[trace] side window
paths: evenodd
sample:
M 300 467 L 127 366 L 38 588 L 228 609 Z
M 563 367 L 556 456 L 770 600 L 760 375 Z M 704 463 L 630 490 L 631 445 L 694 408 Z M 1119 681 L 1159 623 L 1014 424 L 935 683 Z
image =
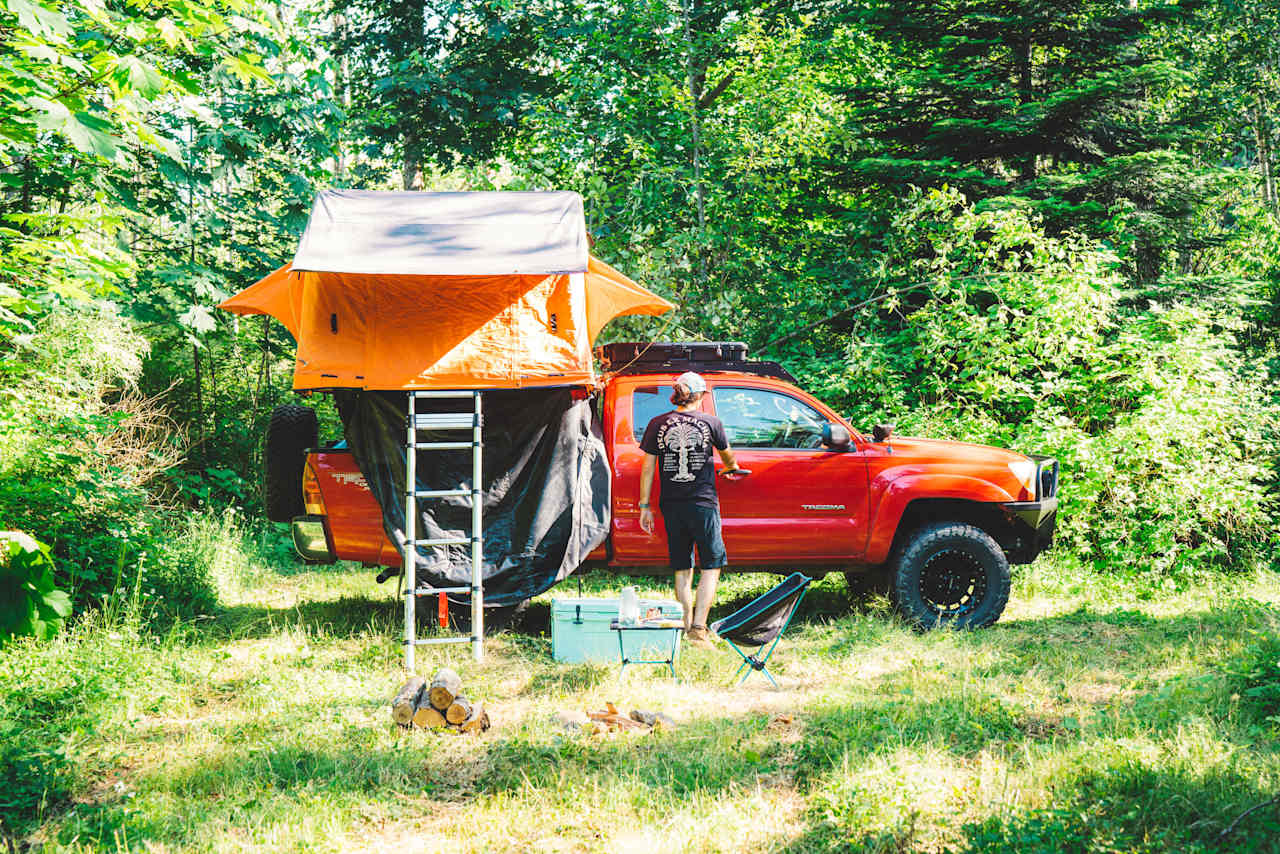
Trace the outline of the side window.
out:
M 716 413 L 724 425 L 731 446 L 737 448 L 813 449 L 822 448 L 822 428 L 826 420 L 822 414 L 807 404 L 787 394 L 753 388 L 715 387 L 713 391 Z
M 673 385 L 636 387 L 631 395 L 633 412 L 633 434 L 636 442 L 641 441 L 649 421 L 655 417 L 673 409 L 670 399 L 673 389 Z

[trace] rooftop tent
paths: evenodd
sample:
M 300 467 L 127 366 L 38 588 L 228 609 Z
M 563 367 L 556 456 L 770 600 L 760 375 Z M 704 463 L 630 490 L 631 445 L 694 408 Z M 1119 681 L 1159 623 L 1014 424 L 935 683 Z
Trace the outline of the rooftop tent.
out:
M 623 314 L 662 314 L 672 305 L 588 253 L 581 196 L 570 192 L 425 193 L 328 190 L 318 196 L 294 260 L 218 306 L 238 314 L 268 314 L 282 321 L 298 342 L 295 389 L 344 388 L 391 390 L 443 388 L 512 388 L 592 383 L 591 343 L 608 320 Z

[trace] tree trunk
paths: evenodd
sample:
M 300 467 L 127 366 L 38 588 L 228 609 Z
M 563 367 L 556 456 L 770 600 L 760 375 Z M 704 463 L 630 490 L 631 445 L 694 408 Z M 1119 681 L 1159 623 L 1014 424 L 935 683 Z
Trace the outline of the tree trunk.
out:
M 691 24 L 690 4 L 699 0 L 682 0 L 681 5 L 687 51 L 686 70 L 687 82 L 690 99 L 690 114 L 695 195 L 698 234 L 697 267 L 700 286 L 705 292 L 709 276 L 706 239 L 705 188 L 702 172 L 702 154 L 699 106 L 702 99 L 706 70 L 696 59 Z
M 1032 40 L 1030 34 L 1018 47 L 1018 66 L 1020 103 L 1024 105 L 1030 104 L 1034 95 L 1032 56 Z M 1029 151 L 1020 166 L 1020 179 L 1026 183 L 1035 180 L 1037 173 L 1037 153 Z
M 473 704 L 464 697 L 458 696 L 445 712 L 445 718 L 451 724 L 458 725 L 462 723 L 471 716 L 473 708 Z
M 437 709 L 432 706 L 429 699 L 429 692 L 425 689 L 419 696 L 412 719 L 413 724 L 421 728 L 439 729 L 446 726 L 445 716 Z
M 412 722 L 417 703 L 425 685 L 425 679 L 419 676 L 412 676 L 401 688 L 391 703 L 392 717 L 395 722 L 402 725 L 406 725 Z
M 1277 198 L 1276 180 L 1274 174 L 1272 144 L 1267 115 L 1263 108 L 1262 97 L 1258 96 L 1257 107 L 1254 113 L 1254 126 L 1258 163 L 1261 175 L 1264 200 L 1273 217 L 1280 218 L 1280 202 Z
M 462 688 L 462 682 L 457 673 L 447 668 L 441 668 L 434 676 L 427 693 L 430 704 L 442 712 L 450 707 L 456 698 L 460 695 Z
M 462 733 L 478 733 L 490 728 L 490 723 L 489 716 L 485 710 L 482 702 L 477 701 L 472 707 L 469 715 L 463 720 L 459 726 Z
M 203 454 L 204 434 L 202 394 L 201 362 L 198 344 L 193 341 L 192 346 L 195 394 L 197 434 L 197 444 Z
M 350 115 L 350 97 L 348 83 L 350 76 L 348 49 L 346 45 L 347 35 L 346 17 L 339 12 L 334 18 L 334 40 L 339 46 L 340 51 L 335 68 L 335 94 L 346 115 Z M 346 166 L 342 135 L 340 131 L 335 140 L 335 157 L 334 180 L 340 184 L 344 177 Z

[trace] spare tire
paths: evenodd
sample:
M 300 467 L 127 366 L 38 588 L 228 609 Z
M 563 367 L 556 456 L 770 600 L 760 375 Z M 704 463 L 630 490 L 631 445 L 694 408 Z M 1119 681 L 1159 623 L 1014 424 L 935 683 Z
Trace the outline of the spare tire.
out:
M 264 501 L 268 518 L 277 522 L 288 522 L 305 512 L 302 493 L 302 481 L 307 451 L 316 445 L 318 437 L 318 418 L 313 408 L 297 405 L 281 405 L 272 410 L 267 429 L 264 459 Z

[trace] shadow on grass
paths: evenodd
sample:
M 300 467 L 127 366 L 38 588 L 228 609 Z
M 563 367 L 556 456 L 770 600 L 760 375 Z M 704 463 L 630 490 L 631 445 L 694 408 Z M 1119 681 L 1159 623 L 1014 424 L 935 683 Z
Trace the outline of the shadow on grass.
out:
M 339 638 L 352 637 L 367 634 L 384 634 L 390 637 L 402 630 L 403 613 L 399 600 L 387 597 L 373 598 L 358 596 L 347 596 L 334 599 L 302 602 L 294 606 L 281 608 L 245 604 L 226 607 L 212 620 L 202 626 L 200 631 L 213 639 L 266 637 L 279 633 L 282 629 L 295 628 Z
M 199 843 L 230 825 L 255 828 L 269 844 L 273 832 L 320 801 L 330 813 L 403 798 L 466 802 L 479 794 L 536 799 L 538 809 L 590 809 L 594 803 L 630 801 L 644 822 L 762 786 L 793 786 L 807 801 L 807 825 L 787 851 L 899 850 L 912 847 L 919 830 L 910 815 L 913 806 L 884 793 L 895 781 L 871 778 L 864 790 L 861 770 L 906 750 L 924 756 L 943 753 L 966 765 L 984 751 L 1002 752 L 1014 767 L 1025 761 L 1028 744 L 1047 744 L 1074 757 L 1068 771 L 1047 785 L 1053 796 L 1049 809 L 993 816 L 963 829 L 963 842 L 973 852 L 1212 849 L 1216 835 L 1241 811 L 1267 799 L 1251 754 L 1206 769 L 1169 757 L 1157 768 L 1117 738 L 1100 749 L 1077 730 L 1049 726 L 982 686 L 940 686 L 941 696 L 921 696 L 912 674 L 888 674 L 873 692 L 810 706 L 787 721 L 727 701 L 702 716 L 665 732 L 597 738 L 562 733 L 551 720 L 526 720 L 471 743 L 416 732 L 391 745 L 374 725 L 313 737 L 297 729 L 298 721 L 266 720 L 252 743 L 228 744 L 218 755 L 171 764 L 137 782 L 138 801 L 72 804 L 58 833 L 108 843 L 124 832 L 133 845 Z M 1200 614 L 1161 618 L 1076 613 L 1012 624 L 1002 642 L 1023 645 L 1028 638 L 1059 629 L 1075 634 L 1093 624 L 1140 633 L 1130 643 L 1187 642 L 1192 635 L 1242 635 L 1274 611 L 1256 603 L 1237 603 Z M 1146 733 L 1169 734 L 1189 721 L 1221 721 L 1216 736 L 1230 742 L 1241 730 L 1220 687 L 1198 696 L 1165 698 L 1158 689 L 1136 697 L 1135 707 L 1148 700 L 1160 714 L 1130 716 Z M 537 672 L 522 694 L 548 695 L 593 689 L 612 673 L 609 667 L 581 665 Z M 1277 830 L 1275 812 L 1260 811 L 1226 841 L 1238 850 L 1266 850 Z M 310 611 L 303 619 L 364 629 L 367 613 Z M 1073 641 L 1092 645 L 1093 656 L 1109 654 L 1118 640 L 1114 632 L 1104 631 Z M 1020 678 L 1045 664 L 1034 656 L 1011 660 L 1004 675 Z M 319 718 L 332 712 L 322 705 L 310 710 Z
M 954 850 L 968 854 L 1058 854 L 1062 852 L 1138 852 L 1142 854 L 1169 852 L 1274 852 L 1280 849 L 1280 807 L 1273 805 L 1242 818 L 1229 833 L 1227 828 L 1248 809 L 1267 802 L 1275 795 L 1259 785 L 1257 774 L 1239 764 L 1202 769 L 1172 757 L 1165 760 L 1170 767 L 1152 767 L 1143 757 L 1116 746 L 1101 755 L 1082 753 L 1077 763 L 1044 784 L 1051 794 L 1050 806 L 1036 809 L 1010 810 L 993 803 L 991 816 L 959 827 L 960 843 Z M 886 803 L 883 795 L 854 784 L 822 793 L 809 804 L 807 828 L 781 849 L 787 852 L 881 852 L 913 850 L 922 843 L 919 816 L 907 799 Z

